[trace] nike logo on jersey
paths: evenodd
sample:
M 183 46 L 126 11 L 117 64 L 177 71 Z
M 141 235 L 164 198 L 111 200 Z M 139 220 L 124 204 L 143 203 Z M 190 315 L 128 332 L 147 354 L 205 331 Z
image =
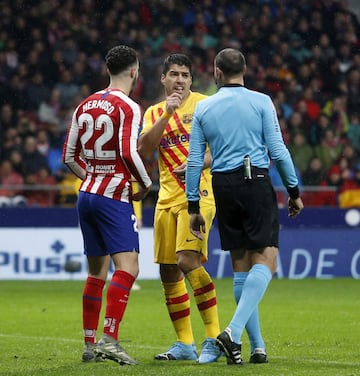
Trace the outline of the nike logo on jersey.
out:
M 186 242 L 191 242 L 197 240 L 195 239 L 186 239 Z

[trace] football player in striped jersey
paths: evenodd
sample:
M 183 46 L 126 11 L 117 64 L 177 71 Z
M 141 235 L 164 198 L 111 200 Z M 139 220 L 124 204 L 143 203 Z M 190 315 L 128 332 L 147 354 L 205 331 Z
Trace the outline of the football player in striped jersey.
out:
M 118 329 L 127 306 L 130 291 L 139 271 L 138 261 L 139 247 L 138 231 L 132 201 L 142 199 L 150 189 L 152 184 L 137 149 L 138 135 L 142 120 L 142 114 L 140 106 L 128 97 L 138 77 L 139 63 L 137 52 L 128 46 L 120 45 L 108 50 L 105 60 L 110 80 L 108 87 L 89 96 L 75 109 L 63 150 L 63 160 L 73 173 L 82 180 L 77 205 L 80 225 L 84 242 L 84 251 L 88 261 L 88 274 L 83 293 L 83 325 L 85 346 L 82 359 L 86 362 L 108 358 L 122 364 L 137 364 L 118 343 Z M 96 344 L 96 334 L 102 302 L 102 295 L 110 264 L 110 256 L 114 265 L 114 271 L 107 291 L 105 319 L 102 339 Z M 133 176 L 141 187 L 138 193 L 132 194 L 131 181 Z
M 185 169 L 189 147 L 189 140 L 193 114 L 196 103 L 207 97 L 199 93 L 190 91 L 192 80 L 192 63 L 185 54 L 171 54 L 165 59 L 161 80 L 165 93 L 165 100 L 150 107 L 145 112 L 142 130 L 139 139 L 139 152 L 145 157 L 150 157 L 154 151 L 158 151 L 159 161 L 160 185 L 154 220 L 154 261 L 160 265 L 160 274 L 168 312 L 177 336 L 176 342 L 165 352 L 154 356 L 158 360 L 196 360 L 200 363 L 208 363 L 216 361 L 221 354 L 214 341 L 220 330 L 215 289 L 212 279 L 202 264 L 208 258 L 207 233 L 202 241 L 190 233 L 185 190 Z M 215 209 L 209 168 L 211 159 L 208 153 L 204 160 L 201 182 L 201 206 L 206 218 L 206 229 L 210 229 L 215 213 Z M 196 350 L 190 318 L 190 299 L 184 278 L 187 279 L 192 289 L 196 303 L 205 327 L 205 337 L 199 359 Z

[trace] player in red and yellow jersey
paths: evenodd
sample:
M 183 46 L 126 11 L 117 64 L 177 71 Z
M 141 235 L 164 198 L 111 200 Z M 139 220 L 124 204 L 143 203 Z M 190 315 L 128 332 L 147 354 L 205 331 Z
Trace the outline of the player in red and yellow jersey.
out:
M 207 234 L 202 241 L 192 235 L 189 229 L 189 219 L 185 191 L 185 170 L 189 148 L 189 141 L 193 114 L 196 103 L 207 97 L 190 90 L 192 82 L 192 63 L 185 54 L 171 54 L 165 60 L 161 77 L 161 82 L 165 90 L 165 100 L 148 108 L 144 115 L 143 129 L 140 135 L 138 146 L 140 154 L 148 158 L 157 148 L 159 160 L 160 186 L 154 221 L 154 261 L 160 265 L 160 274 L 168 311 L 178 339 L 167 352 L 154 356 L 158 360 L 196 360 L 200 363 L 208 363 L 216 361 L 222 355 L 214 340 L 220 332 L 215 289 L 212 279 L 201 263 L 207 260 L 207 238 L 215 213 L 215 208 L 211 182 L 210 167 L 211 158 L 209 153 L 205 156 L 200 187 L 200 205 L 205 216 Z M 190 301 L 184 278 L 189 281 L 205 327 L 205 339 L 199 359 L 197 355 L 190 318 Z

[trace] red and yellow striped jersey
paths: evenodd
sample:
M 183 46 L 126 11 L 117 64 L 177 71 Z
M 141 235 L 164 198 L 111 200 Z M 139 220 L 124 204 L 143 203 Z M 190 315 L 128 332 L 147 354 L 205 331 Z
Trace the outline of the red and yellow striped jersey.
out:
M 141 121 L 141 110 L 139 105 L 118 89 L 105 89 L 91 95 L 82 102 L 73 113 L 72 122 L 67 134 L 63 149 L 63 161 L 79 178 L 86 170 L 86 175 L 79 190 L 126 202 L 131 202 L 131 176 L 133 175 L 142 187 L 149 187 L 151 182 L 137 148 L 138 133 Z
M 192 123 L 192 118 L 196 103 L 206 97 L 205 95 L 191 91 L 190 94 L 169 120 L 162 137 L 158 150 L 158 160 L 160 179 L 160 187 L 158 197 L 157 208 L 162 209 L 186 203 L 185 184 L 178 180 L 172 170 L 186 163 L 189 150 L 189 142 Z M 214 204 L 214 199 L 212 190 L 210 169 L 203 170 L 200 185 L 201 203 L 208 204 Z M 149 107 L 144 114 L 143 127 L 141 133 L 145 133 L 163 113 L 165 109 L 165 100 L 155 105 Z

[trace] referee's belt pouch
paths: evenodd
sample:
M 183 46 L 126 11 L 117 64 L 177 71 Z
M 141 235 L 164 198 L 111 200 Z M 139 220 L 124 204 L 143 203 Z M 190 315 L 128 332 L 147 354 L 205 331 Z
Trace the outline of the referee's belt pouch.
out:
M 253 180 L 254 179 L 260 179 L 267 178 L 268 176 L 268 169 L 264 168 L 260 168 L 253 166 L 251 166 L 251 171 Z

